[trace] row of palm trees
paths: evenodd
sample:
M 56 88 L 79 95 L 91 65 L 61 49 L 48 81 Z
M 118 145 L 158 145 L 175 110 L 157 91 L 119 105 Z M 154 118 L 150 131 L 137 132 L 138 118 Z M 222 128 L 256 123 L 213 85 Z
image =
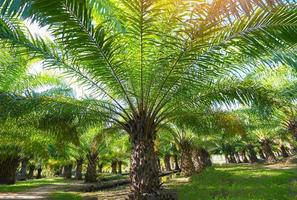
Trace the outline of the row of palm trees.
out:
M 296 42 L 297 10 L 294 0 L 287 2 L 266 0 L 232 1 L 215 0 L 211 3 L 203 2 L 160 0 L 123 0 L 115 2 L 108 1 L 104 3 L 96 0 L 30 0 L 26 1 L 10 0 L 0 0 L 0 38 L 1 44 L 31 59 L 42 59 L 44 67 L 59 70 L 66 76 L 74 79 L 92 93 L 93 98 L 82 101 L 69 97 L 24 96 L 23 93 L 6 97 L 5 112 L 12 117 L 28 115 L 42 117 L 38 122 L 38 126 L 69 136 L 72 141 L 76 139 L 76 128 L 85 124 L 90 125 L 103 124 L 109 129 L 115 127 L 124 131 L 129 135 L 131 143 L 131 192 L 130 199 L 147 199 L 153 197 L 164 199 L 159 191 L 161 186 L 158 176 L 158 161 L 155 149 L 155 142 L 159 134 L 170 123 L 177 123 L 179 119 L 190 126 L 197 120 L 198 113 L 208 112 L 214 105 L 239 103 L 249 106 L 260 106 L 266 103 L 275 103 L 268 94 L 272 89 L 263 86 L 253 79 L 242 78 L 243 74 L 261 65 L 272 66 L 282 63 L 294 67 L 294 62 L 291 58 L 294 54 Z M 48 29 L 52 39 L 32 35 L 23 21 L 30 21 Z M 14 71 L 15 67 L 10 66 L 8 71 Z M 18 108 L 17 113 L 13 108 Z

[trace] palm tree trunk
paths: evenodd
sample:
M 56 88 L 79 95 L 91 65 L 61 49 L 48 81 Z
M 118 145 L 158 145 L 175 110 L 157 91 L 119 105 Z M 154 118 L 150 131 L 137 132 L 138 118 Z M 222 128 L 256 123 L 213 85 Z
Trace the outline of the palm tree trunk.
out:
M 36 179 L 40 179 L 42 177 L 41 174 L 42 170 L 42 166 L 40 164 L 37 169 L 37 174 Z
M 266 158 L 264 154 L 262 149 L 260 147 L 259 149 L 259 155 L 261 159 L 266 160 Z
M 248 145 L 247 149 L 248 147 L 248 154 L 250 162 L 253 163 L 258 162 L 258 157 L 257 159 L 256 153 L 253 146 L 252 145 Z
M 64 166 L 62 164 L 59 168 L 57 174 L 58 172 L 58 176 L 63 177 L 63 170 Z
M 134 123 L 130 124 L 131 130 L 130 135 L 132 144 L 131 165 L 131 170 L 130 174 L 131 186 L 130 184 L 131 194 L 129 195 L 129 199 L 138 200 L 159 199 L 160 183 L 158 165 L 158 160 L 156 152 L 154 148 L 155 132 L 153 128 L 145 126 L 146 122 L 146 119 L 141 119 L 141 118 L 136 120 L 139 123 Z
M 21 169 L 19 173 L 18 180 L 26 180 L 27 176 L 27 170 L 28 158 L 23 158 L 21 162 Z
M 295 147 L 291 148 L 290 147 L 289 152 L 292 156 L 293 155 L 297 152 L 297 148 Z
M 240 154 L 236 152 L 235 155 L 234 153 L 237 163 L 242 163 L 241 159 L 239 155 Z
M 266 156 L 266 159 L 267 163 L 271 163 L 276 162 L 276 158 L 273 152 L 272 151 L 271 147 L 268 140 L 266 140 L 266 139 L 262 141 L 261 144 L 261 145 Z
M 30 164 L 29 167 L 28 179 L 33 179 L 35 167 L 33 164 Z
M 0 159 L 0 184 L 14 184 L 16 181 L 16 177 L 17 169 L 19 162 L 19 157 L 15 155 L 8 155 L 1 158 Z
M 195 170 L 196 173 L 200 173 L 202 170 L 202 163 L 201 163 L 199 155 L 200 155 L 199 152 L 200 151 L 196 148 L 194 148 L 192 154 L 192 158 L 195 169 Z
M 124 163 L 120 160 L 118 160 L 117 163 L 118 171 L 117 172 L 118 174 L 122 174 L 122 163 Z
M 229 154 L 230 162 L 231 163 L 236 163 L 236 161 L 235 157 L 233 153 L 231 153 Z
M 297 141 L 297 127 L 295 126 L 292 126 L 292 129 L 291 129 L 294 140 Z M 294 125 L 296 123 L 292 124 Z M 290 128 L 289 129 L 290 131 Z
M 210 155 L 206 149 L 202 148 L 199 150 L 200 154 L 199 152 L 200 156 L 200 159 L 202 166 L 203 169 L 207 167 L 213 166 L 212 165 L 212 163 Z
M 249 162 L 246 155 L 246 151 L 244 149 L 241 153 L 241 158 L 242 156 L 243 163 L 248 163 Z
M 71 164 L 67 164 L 69 165 L 65 165 L 63 169 L 63 174 L 64 178 L 69 179 L 71 179 L 72 175 L 72 169 L 73 165 Z
M 280 147 L 281 151 L 282 157 L 287 158 L 285 157 L 289 157 L 289 155 L 284 145 L 280 145 L 282 146 Z
M 224 155 L 226 163 L 230 163 L 230 159 L 228 155 L 228 154 L 225 153 Z
M 96 182 L 97 180 L 97 172 L 96 170 L 98 158 L 98 153 L 96 152 L 91 152 L 87 155 L 88 163 L 87 170 L 85 176 L 85 182 Z
M 185 142 L 180 143 L 181 155 L 181 171 L 182 175 L 186 176 L 187 177 L 192 175 L 195 171 L 194 162 L 193 164 L 192 155 L 192 144 L 191 146 L 188 142 L 184 141 Z
M 170 156 L 169 154 L 166 154 L 164 157 L 165 170 L 167 171 L 171 171 Z
M 82 171 L 83 159 L 77 159 L 76 162 L 76 177 L 74 177 L 78 180 L 82 180 Z
M 111 162 L 111 173 L 116 174 L 117 172 L 117 160 L 115 159 L 114 158 Z
M 175 163 L 174 167 L 175 165 L 175 170 L 180 170 L 180 168 L 178 162 L 178 156 L 176 155 L 174 155 L 174 165 Z

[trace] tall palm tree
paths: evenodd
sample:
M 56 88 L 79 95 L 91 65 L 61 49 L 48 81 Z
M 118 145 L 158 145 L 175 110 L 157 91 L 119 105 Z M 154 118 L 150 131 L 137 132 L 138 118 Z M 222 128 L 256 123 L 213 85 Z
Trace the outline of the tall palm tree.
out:
M 44 146 L 49 140 L 48 136 L 41 137 L 40 134 L 45 132 L 38 130 L 32 126 L 32 116 L 22 117 L 24 118 L 13 119 L 9 117 L 5 117 L 6 102 L 7 98 L 20 97 L 24 98 L 30 96 L 43 95 L 51 90 L 51 92 L 60 90 L 60 89 L 64 88 L 62 80 L 46 73 L 34 74 L 29 74 L 30 63 L 27 56 L 22 56 L 19 52 L 4 46 L 0 52 L 0 95 L 1 101 L 0 106 L 1 114 L 0 121 L 0 136 L 1 140 L 0 145 L 3 149 L 7 148 L 10 150 L 1 152 L 0 170 L 2 183 L 15 183 L 16 177 L 16 169 L 20 160 L 24 161 L 22 179 L 26 179 L 26 162 L 28 162 L 28 155 L 33 156 L 44 154 Z M 36 91 L 41 88 L 46 89 L 42 92 L 38 92 Z M 47 86 L 51 89 L 46 90 Z
M 97 167 L 99 160 L 99 153 L 106 148 L 107 148 L 107 143 L 105 135 L 107 131 L 102 127 L 98 126 L 96 127 L 98 128 L 89 130 L 88 137 L 90 138 L 84 138 L 88 140 L 90 140 L 84 145 L 87 145 L 87 151 L 86 155 L 88 162 L 87 170 L 85 176 L 85 182 L 96 182 L 97 178 Z
M 292 2 L 284 3 L 280 1 L 260 0 L 250 0 L 245 2 L 234 0 L 216 0 L 211 3 L 168 0 L 124 0 L 106 4 L 93 0 L 27 0 L 21 8 L 18 0 L 1 0 L 0 40 L 7 44 L 11 44 L 28 52 L 33 56 L 43 59 L 45 65 L 49 67 L 63 69 L 64 73 L 77 79 L 91 90 L 97 97 L 110 101 L 98 105 L 114 114 L 109 120 L 118 124 L 130 135 L 132 145 L 131 166 L 131 199 L 145 199 L 159 194 L 160 184 L 158 177 L 157 160 L 154 149 L 154 143 L 159 127 L 171 117 L 176 109 L 182 109 L 190 112 L 192 107 L 198 102 L 202 102 L 211 95 L 215 95 L 218 101 L 226 101 L 232 99 L 237 99 L 241 101 L 255 98 L 251 85 L 245 88 L 234 88 L 230 91 L 222 90 L 208 91 L 216 87 L 222 78 L 226 78 L 233 72 L 262 61 L 272 64 L 275 57 L 284 62 L 288 61 L 285 56 L 294 50 L 297 39 L 291 35 L 296 35 L 297 17 L 297 8 Z M 21 19 L 30 19 L 42 26 L 47 26 L 53 37 L 53 42 L 46 41 L 41 38 L 30 35 L 22 24 Z

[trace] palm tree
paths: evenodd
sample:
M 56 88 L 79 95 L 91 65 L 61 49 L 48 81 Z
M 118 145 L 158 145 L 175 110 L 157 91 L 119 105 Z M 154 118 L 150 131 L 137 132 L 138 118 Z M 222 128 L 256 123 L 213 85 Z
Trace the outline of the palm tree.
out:
M 174 122 L 177 127 L 172 130 L 174 140 L 179 147 L 180 148 L 182 157 L 181 168 L 182 173 L 188 176 L 193 174 L 194 171 L 198 173 L 205 168 L 212 165 L 209 152 L 208 153 L 207 149 L 211 150 L 216 149 L 218 152 L 218 147 L 220 147 L 220 153 L 226 153 L 221 149 L 225 148 L 227 140 L 226 139 L 227 137 L 234 138 L 245 133 L 243 125 L 238 116 L 233 113 L 219 110 L 212 108 L 203 108 L 205 109 L 193 111 L 190 115 L 182 114 L 180 112 L 180 117 Z M 233 157 L 235 152 L 229 152 L 229 154 L 233 153 L 232 155 Z M 199 107 L 202 108 L 202 105 Z
M 1 146 L 1 162 L 0 179 L 0 183 L 3 184 L 14 184 L 16 180 L 16 172 L 19 161 L 18 148 L 17 148 L 14 146 Z
M 195 169 L 194 163 L 192 159 L 193 141 L 193 133 L 188 129 L 182 128 L 175 131 L 174 137 L 175 141 L 179 148 L 181 156 L 181 171 L 182 175 L 186 176 L 190 176 L 194 173 Z
M 17 51 L 15 51 L 6 47 L 3 47 L 0 52 L 0 95 L 1 101 L 0 109 L 2 114 L 0 119 L 1 123 L 0 127 L 1 139 L 0 145 L 3 149 L 7 148 L 11 150 L 11 153 L 5 151 L 1 152 L 0 170 L 2 183 L 15 183 L 16 177 L 16 171 L 19 161 L 22 161 L 22 166 L 20 174 L 17 178 L 20 179 L 26 179 L 27 164 L 30 158 L 37 156 L 45 155 L 46 153 L 44 149 L 45 145 L 50 139 L 50 137 L 46 136 L 41 137 L 40 134 L 44 133 L 33 126 L 32 116 L 24 116 L 16 119 L 12 119 L 11 116 L 5 117 L 6 103 L 7 98 L 24 98 L 39 95 L 45 95 L 45 93 L 50 92 L 57 91 L 63 88 L 66 89 L 63 85 L 62 80 L 46 73 L 38 74 L 29 74 L 30 63 L 27 56 L 23 56 Z M 40 92 L 36 91 L 44 86 L 46 91 Z
M 292 3 L 277 3 L 266 0 L 251 0 L 244 4 L 240 1 L 234 0 L 225 1 L 217 0 L 211 3 L 178 1 L 124 0 L 115 3 L 103 4 L 99 1 L 75 0 L 31 0 L 25 1 L 25 5 L 21 6 L 18 0 L 1 0 L 0 40 L 7 44 L 11 44 L 23 50 L 31 56 L 43 59 L 45 65 L 49 67 L 63 69 L 64 73 L 77 79 L 86 86 L 100 99 L 109 99 L 105 103 L 98 106 L 112 113 L 107 120 L 116 123 L 130 135 L 132 145 L 131 164 L 131 199 L 145 199 L 157 195 L 160 188 L 160 182 L 158 178 L 157 160 L 154 148 L 154 143 L 159 127 L 171 117 L 176 109 L 182 109 L 191 113 L 190 108 L 214 95 L 217 101 L 255 99 L 252 85 L 242 88 L 234 87 L 230 90 L 220 90 L 216 87 L 221 80 L 229 76 L 233 72 L 262 61 L 277 57 L 283 59 L 296 43 L 296 37 L 290 37 L 296 33 L 297 17 L 296 6 Z M 23 19 L 30 19 L 42 26 L 46 25 L 53 36 L 53 42 L 46 41 L 28 34 L 21 21 Z M 101 13 L 100 10 L 109 10 Z M 287 62 L 286 58 L 280 61 Z
M 119 132 L 120 133 L 117 132 L 111 135 L 110 134 L 110 138 L 108 142 L 108 149 L 107 147 L 106 152 L 108 155 L 110 161 L 111 159 L 111 163 L 112 173 L 115 173 L 122 174 L 123 170 L 123 165 L 127 163 L 126 162 L 127 158 L 129 158 L 130 147 L 130 143 L 128 138 L 127 135 L 123 135 L 123 133 Z M 119 131 L 117 130 L 112 130 L 115 131 Z
M 102 149 L 106 148 L 106 141 L 105 132 L 104 128 L 100 128 L 100 126 L 99 126 L 95 129 L 89 130 L 89 139 L 88 137 L 89 142 L 87 144 L 88 147 L 86 156 L 88 161 L 87 170 L 85 176 L 85 182 L 96 182 L 97 178 L 97 166 L 99 158 L 99 153 Z

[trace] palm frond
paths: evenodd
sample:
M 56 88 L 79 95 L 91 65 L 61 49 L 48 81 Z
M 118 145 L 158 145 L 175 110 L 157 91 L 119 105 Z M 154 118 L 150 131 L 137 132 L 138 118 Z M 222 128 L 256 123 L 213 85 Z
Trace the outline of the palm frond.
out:
M 88 7 L 87 1 L 73 0 L 69 0 L 65 1 L 61 0 L 47 1 L 37 1 L 33 0 L 28 2 L 33 20 L 43 24 L 50 25 L 50 29 L 55 36 L 56 41 L 65 49 L 67 49 L 67 53 L 73 55 L 72 62 L 76 63 L 79 62 L 84 69 L 89 74 L 98 82 L 102 82 L 115 90 L 118 88 L 117 93 L 126 99 L 132 110 L 134 107 L 127 93 L 127 83 L 125 83 L 125 72 L 120 68 L 121 62 L 115 58 L 118 48 L 113 35 L 107 32 L 106 28 L 101 23 L 95 27 L 92 23 L 91 13 L 92 9 Z M 95 68 L 89 66 L 97 66 Z

